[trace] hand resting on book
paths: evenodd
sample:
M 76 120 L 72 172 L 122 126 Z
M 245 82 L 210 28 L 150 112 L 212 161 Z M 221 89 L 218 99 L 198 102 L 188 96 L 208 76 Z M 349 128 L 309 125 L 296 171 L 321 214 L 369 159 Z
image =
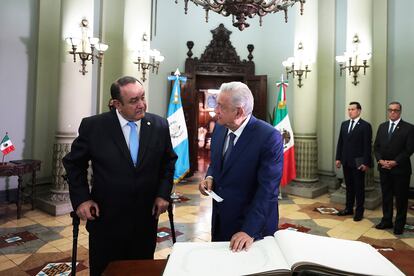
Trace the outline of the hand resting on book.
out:
M 244 232 L 236 232 L 232 237 L 230 243 L 230 250 L 232 250 L 234 252 L 239 252 L 243 250 L 248 251 L 253 243 L 254 241 L 254 239 Z

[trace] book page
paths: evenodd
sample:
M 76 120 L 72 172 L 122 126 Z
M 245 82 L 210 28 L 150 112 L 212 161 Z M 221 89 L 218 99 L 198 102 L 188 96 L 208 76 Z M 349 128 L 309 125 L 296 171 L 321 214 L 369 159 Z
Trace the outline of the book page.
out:
M 178 242 L 174 244 L 173 249 L 164 272 L 163 276 L 183 276 L 196 275 L 201 276 L 205 275 L 212 276 L 220 276 L 243 275 L 257 273 L 279 269 L 287 271 L 290 271 L 290 267 L 285 260 L 273 237 L 266 237 L 265 239 L 254 242 L 252 246 L 248 251 L 236 252 L 229 251 L 229 242 Z
M 280 230 L 275 233 L 275 239 L 284 255 L 287 261 L 292 267 L 296 264 L 305 263 L 312 263 L 352 273 L 356 273 L 370 275 L 405 275 L 387 259 L 379 253 L 370 245 L 359 241 L 354 241 L 314 235 L 288 230 Z

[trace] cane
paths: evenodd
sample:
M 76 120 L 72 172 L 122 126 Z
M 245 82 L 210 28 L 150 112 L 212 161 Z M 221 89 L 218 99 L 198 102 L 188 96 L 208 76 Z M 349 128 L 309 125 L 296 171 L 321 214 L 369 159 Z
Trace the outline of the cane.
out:
M 173 213 L 173 200 L 170 200 L 170 203 L 167 210 L 168 210 L 168 214 L 170 225 L 172 238 L 173 244 L 176 242 L 176 236 L 174 224 Z
M 70 214 L 71 218 L 72 216 L 73 232 L 73 241 L 72 254 L 72 258 L 71 275 L 74 276 L 76 275 L 77 257 L 77 244 L 79 229 L 80 219 L 74 210 Z

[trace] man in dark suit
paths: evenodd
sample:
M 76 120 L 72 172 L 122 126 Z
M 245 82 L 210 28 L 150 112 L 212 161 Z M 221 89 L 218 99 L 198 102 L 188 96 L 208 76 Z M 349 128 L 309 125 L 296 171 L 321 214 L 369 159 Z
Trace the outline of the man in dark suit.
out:
M 378 169 L 380 173 L 380 179 L 382 195 L 382 204 L 383 216 L 381 222 L 375 227 L 378 229 L 387 229 L 393 227 L 392 219 L 393 217 L 393 198 L 395 195 L 396 215 L 394 229 L 394 233 L 398 235 L 403 233 L 407 215 L 409 187 L 412 170 L 411 166 L 410 157 L 414 150 L 414 126 L 401 119 L 402 105 L 398 102 L 391 102 L 388 106 L 388 116 L 389 120 L 381 124 L 378 129 L 374 145 L 374 150 L 378 165 Z
M 68 176 L 70 196 L 73 208 L 81 219 L 87 219 L 86 227 L 89 233 L 90 275 L 100 275 L 110 261 L 130 259 L 152 259 L 155 250 L 158 216 L 168 208 L 173 179 L 174 166 L 177 157 L 172 148 L 167 120 L 154 114 L 146 113 L 145 91 L 141 83 L 133 77 L 122 77 L 111 85 L 111 94 L 115 109 L 105 113 L 83 119 L 79 128 L 79 135 L 73 142 L 70 153 L 64 157 L 63 162 Z M 92 187 L 90 191 L 87 179 L 89 162 L 91 161 L 93 176 Z
M 360 118 L 361 110 L 361 105 L 357 102 L 351 102 L 348 107 L 348 114 L 350 119 L 342 122 L 336 150 L 336 167 L 340 168 L 342 164 L 346 188 L 346 207 L 337 214 L 340 216 L 350 215 L 354 214 L 353 209 L 354 203 L 356 200 L 356 206 L 355 210 L 354 221 L 358 221 L 362 220 L 364 211 L 365 191 L 365 173 L 372 164 L 371 150 L 372 134 L 372 129 L 369 123 Z
M 217 117 L 217 123 L 212 135 L 211 152 L 211 163 L 208 169 L 206 179 L 199 183 L 199 190 L 205 196 L 208 192 L 213 191 L 223 198 L 222 202 L 213 201 L 212 222 L 212 241 L 230 241 L 230 247 L 232 251 L 248 250 L 255 239 L 260 239 L 265 236 L 274 234 L 278 227 L 278 201 L 279 185 L 282 174 L 283 164 L 283 145 L 281 134 L 271 125 L 252 116 L 253 104 L 253 95 L 247 86 L 240 82 L 222 83 L 215 110 Z

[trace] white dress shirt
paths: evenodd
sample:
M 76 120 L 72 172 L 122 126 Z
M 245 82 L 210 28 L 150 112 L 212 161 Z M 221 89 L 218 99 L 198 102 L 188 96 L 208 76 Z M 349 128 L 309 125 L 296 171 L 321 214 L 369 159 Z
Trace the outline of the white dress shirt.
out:
M 131 127 L 127 125 L 129 121 L 124 118 L 119 112 L 120 111 L 116 110 L 116 113 L 125 139 L 126 143 L 129 149 L 129 139 Z M 137 126 L 137 133 L 138 137 L 139 137 L 141 122 L 141 120 L 137 120 L 139 121 L 135 121 L 135 123 Z
M 401 119 L 401 116 L 399 119 L 395 121 L 389 120 L 389 122 L 388 133 L 391 129 L 392 122 L 393 124 L 394 122 L 394 127 L 393 132 L 394 132 L 397 126 Z
M 229 141 L 230 140 L 229 135 L 230 133 L 234 133 L 236 137 L 235 136 L 234 143 L 235 146 L 238 140 L 238 139 L 242 133 L 247 124 L 251 117 L 251 115 L 248 115 L 247 117 L 240 127 L 235 131 L 234 132 L 229 129 L 228 130 L 224 147 L 223 148 L 223 154 L 222 152 L 223 156 L 228 147 Z

